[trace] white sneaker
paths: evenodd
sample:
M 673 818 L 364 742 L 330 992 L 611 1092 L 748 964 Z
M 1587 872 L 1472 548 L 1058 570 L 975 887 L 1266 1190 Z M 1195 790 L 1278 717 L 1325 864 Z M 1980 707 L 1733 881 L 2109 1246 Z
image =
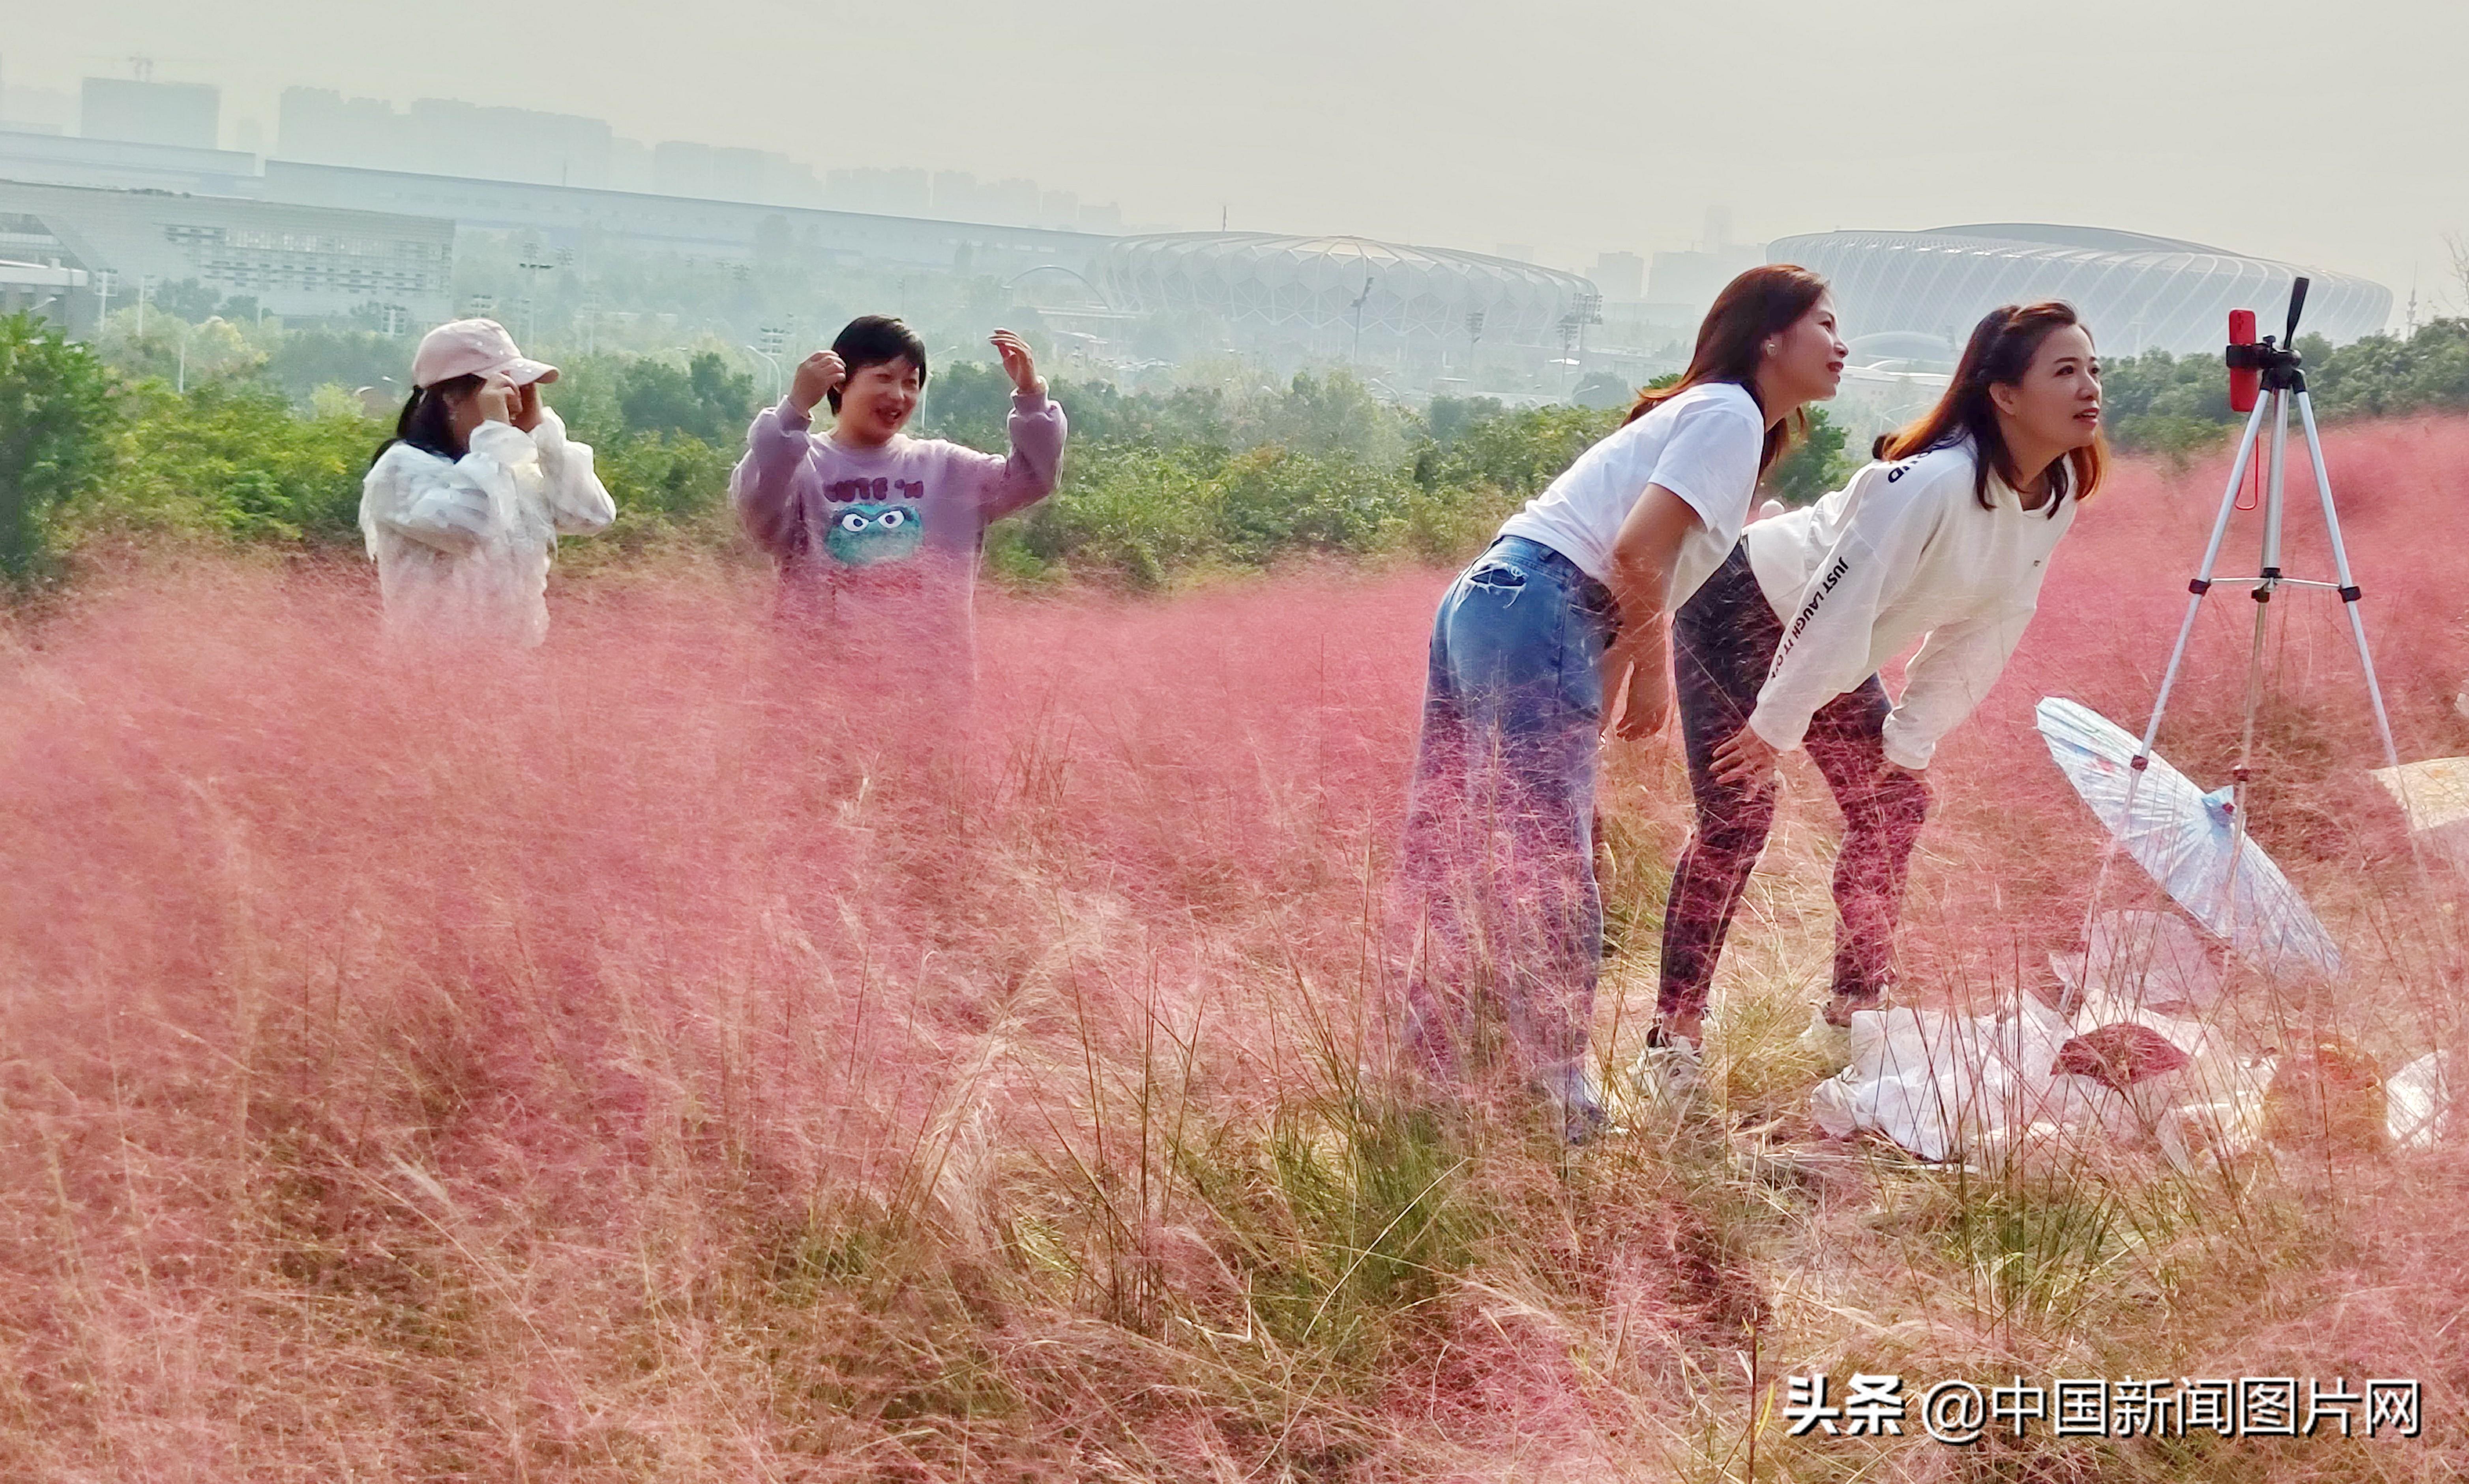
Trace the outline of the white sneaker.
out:
M 1797 1038 L 1796 1045 L 1818 1063 L 1821 1076 L 1832 1076 L 1848 1066 L 1852 1059 L 1852 1045 L 1849 1028 L 1833 1024 L 1826 1018 L 1824 1006 L 1812 1008 L 1811 1022 Z
M 1677 1101 L 1693 1097 L 1703 1085 L 1703 1064 L 1700 1047 L 1681 1037 L 1665 1037 L 1660 1031 L 1650 1032 L 1649 1044 L 1642 1050 L 1630 1072 L 1631 1081 L 1642 1094 L 1653 1101 Z

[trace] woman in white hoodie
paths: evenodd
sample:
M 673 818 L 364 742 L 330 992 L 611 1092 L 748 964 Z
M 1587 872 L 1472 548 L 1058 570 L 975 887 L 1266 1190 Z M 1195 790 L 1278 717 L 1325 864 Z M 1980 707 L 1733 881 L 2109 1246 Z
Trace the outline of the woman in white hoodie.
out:
M 365 477 L 359 519 L 370 557 L 378 563 L 388 638 L 408 643 L 538 645 L 546 634 L 545 580 L 558 535 L 598 532 L 614 521 L 614 503 L 594 474 L 591 447 L 566 438 L 562 420 L 540 400 L 540 388 L 559 376 L 555 367 L 522 357 L 508 333 L 494 320 L 469 319 L 442 325 L 425 336 L 414 357 L 413 390 L 399 419 L 396 437 L 381 449 Z
M 2032 616 L 2049 557 L 2103 475 L 2098 366 L 2090 337 L 2069 306 L 2053 302 L 1994 310 L 1974 328 L 1949 387 L 1927 417 L 1879 444 L 1879 460 L 1812 506 L 1751 524 L 1721 568 L 1680 609 L 1673 625 L 1675 683 L 1696 814 L 1695 832 L 1673 877 L 1665 918 L 1658 1013 L 1640 1070 L 1646 1080 L 1675 1088 L 1694 1082 L 1708 988 L 1732 916 L 1773 821 L 1772 772 L 1779 753 L 1805 746 L 1834 793 L 1847 823 L 1833 884 L 1840 920 L 1831 995 L 1818 1019 L 1834 1028 L 1880 1002 L 1888 982 L 1907 863 L 1930 800 L 1924 777 L 1938 741 L 1970 714 L 1996 680 Z M 1889 702 L 1877 671 L 1919 638 L 1901 695 Z

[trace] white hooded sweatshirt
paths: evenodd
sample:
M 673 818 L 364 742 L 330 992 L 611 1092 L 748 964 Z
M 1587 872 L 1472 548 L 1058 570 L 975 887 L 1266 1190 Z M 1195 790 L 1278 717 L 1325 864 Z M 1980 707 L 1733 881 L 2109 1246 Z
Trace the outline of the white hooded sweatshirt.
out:
M 2025 509 L 2017 493 L 1992 472 L 1986 510 L 1974 494 L 1976 456 L 1968 441 L 1893 463 L 1869 464 L 1844 488 L 1805 508 L 1749 525 L 1744 534 L 1753 571 L 1786 631 L 1748 725 L 1778 750 L 1799 746 L 1817 708 L 1856 687 L 1923 636 L 1927 638 L 1906 668 L 1904 686 L 1883 727 L 1886 759 L 1905 769 L 1926 769 L 1940 739 L 1972 713 L 1996 681 L 2035 611 L 2047 562 L 2074 519 L 2076 500 L 2069 495 L 2057 509 Z
M 498 643 L 524 646 L 539 645 L 546 634 L 545 580 L 558 535 L 600 532 L 615 519 L 614 503 L 594 474 L 591 447 L 568 440 L 557 413 L 542 407 L 539 424 L 529 435 L 502 422 L 486 422 L 472 433 L 468 453 L 453 462 L 403 442 L 388 448 L 366 475 L 359 517 L 369 555 L 378 563 L 388 638 L 419 644 Z

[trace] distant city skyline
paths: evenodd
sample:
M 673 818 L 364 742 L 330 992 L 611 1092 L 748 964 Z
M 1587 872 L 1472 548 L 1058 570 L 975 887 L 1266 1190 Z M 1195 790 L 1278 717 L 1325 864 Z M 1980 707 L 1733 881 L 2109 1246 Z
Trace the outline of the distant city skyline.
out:
M 822 171 L 780 151 L 683 140 L 648 141 L 624 137 L 609 120 L 463 98 L 365 98 L 312 83 L 290 83 L 275 92 L 270 122 L 224 104 L 212 148 L 279 158 L 633 190 L 661 194 L 816 204 L 893 215 L 970 215 L 991 220 L 1036 222 L 1039 208 L 1020 205 L 1017 188 L 1027 187 L 1035 200 L 1051 196 L 1038 182 L 1017 178 L 981 181 L 969 172 L 898 164 Z M 358 112 L 371 104 L 405 122 L 438 114 L 533 113 L 563 135 L 574 125 L 600 126 L 612 154 L 641 156 L 602 176 L 557 180 L 559 172 L 473 165 L 467 161 L 394 159 L 330 115 L 302 128 L 289 115 L 303 93 Z M 1755 259 L 1754 244 L 1733 242 L 1728 207 L 1709 207 L 1701 233 L 1681 246 L 1639 254 L 1617 246 L 1595 251 L 1591 266 L 1579 262 L 1585 249 L 1570 246 L 1554 265 L 1574 272 L 1610 269 L 1616 284 L 1624 284 L 1627 260 L 1636 259 L 1639 293 L 1646 290 L 1645 265 L 1655 258 L 1678 267 L 1691 283 L 1684 296 L 1703 300 L 1719 285 L 1696 282 L 1710 273 L 1734 271 Z M 94 89 L 141 79 L 84 76 L 69 90 L 25 88 L 8 81 L 6 54 L 0 54 L 0 127 L 28 125 L 80 134 Z M 750 157 L 728 185 L 676 178 L 675 159 L 685 151 Z M 1136 233 L 1208 229 L 1188 223 L 1125 220 L 1119 205 L 1109 201 L 1102 209 L 1110 219 L 1080 223 L 1089 230 Z M 777 166 L 784 164 L 842 186 L 806 199 L 796 190 L 782 191 Z M 155 78 L 153 58 L 123 59 L 142 80 L 170 89 L 228 91 L 217 82 Z M 1521 263 L 1546 261 L 1533 243 L 1451 243 Z M 528 137 L 512 152 L 517 158 L 540 152 Z M 99 137 L 149 139 L 142 131 L 107 131 Z M 1218 226 L 1230 225 L 1222 207 Z
M 288 85 L 278 97 L 275 126 L 269 129 L 253 116 L 226 117 L 216 83 L 156 80 L 145 59 L 135 59 L 138 78 L 81 78 L 76 96 L 17 88 L 0 77 L 0 125 L 121 142 L 228 151 L 301 162 L 686 197 L 977 220 L 1107 233 L 1159 229 L 1155 223 L 1126 223 L 1119 207 L 1018 177 L 981 181 L 968 172 L 897 168 L 817 169 L 775 151 L 685 140 L 643 141 L 622 137 L 607 120 L 459 99 L 415 98 L 404 105 L 312 86 Z
M 301 0 L 246 0 L 210 12 L 159 0 L 127 0 L 106 10 L 48 10 L 12 22 L 0 82 L 72 97 L 81 76 L 128 76 L 130 58 L 150 57 L 158 80 L 220 85 L 227 143 L 272 148 L 287 84 L 405 104 L 423 96 L 603 118 L 623 137 L 773 151 L 815 168 L 963 172 L 1119 203 L 1133 221 L 1362 235 L 1485 251 L 1528 243 L 1539 262 L 1584 271 L 1601 256 L 1697 246 L 1709 209 L 1728 210 L 1744 243 L 1825 229 L 2042 220 L 2149 232 L 2377 279 L 2428 310 L 2468 311 L 2446 239 L 2469 232 L 2469 175 L 2457 159 L 2469 102 L 2448 74 L 2469 48 L 2469 6 L 2387 0 L 2329 12 L 2286 0 L 2239 7 L 2086 0 L 2064 12 L 1925 0 L 1777 0 L 1750 12 L 1543 0 L 1505 26 L 1497 11 L 1263 0 L 1238 14 L 1165 12 L 1118 0 L 1058 0 L 1032 12 L 980 0 L 881 11 L 710 0 L 685 28 L 667 11 L 540 0 L 509 36 L 502 9 L 447 0 L 417 12 L 351 12 Z

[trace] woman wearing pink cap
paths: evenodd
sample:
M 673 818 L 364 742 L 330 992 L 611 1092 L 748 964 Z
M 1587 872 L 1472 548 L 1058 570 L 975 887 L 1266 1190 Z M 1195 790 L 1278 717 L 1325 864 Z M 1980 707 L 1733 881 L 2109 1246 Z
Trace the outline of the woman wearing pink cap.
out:
M 426 336 L 414 356 L 413 390 L 399 419 L 396 435 L 381 449 L 365 477 L 359 519 L 370 557 L 378 563 L 389 638 L 425 643 L 491 642 L 536 646 L 546 633 L 545 580 L 558 535 L 597 533 L 613 522 L 614 503 L 594 474 L 590 446 L 567 440 L 562 420 L 540 398 L 540 386 L 558 379 L 557 368 L 522 357 L 508 333 L 492 319 L 464 319 L 438 327 Z

